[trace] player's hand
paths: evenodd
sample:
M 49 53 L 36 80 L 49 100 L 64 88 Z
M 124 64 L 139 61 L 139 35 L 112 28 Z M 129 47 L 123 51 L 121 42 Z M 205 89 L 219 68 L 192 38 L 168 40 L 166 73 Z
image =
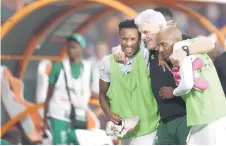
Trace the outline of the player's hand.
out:
M 179 66 L 183 63 L 184 60 L 187 55 L 187 53 L 182 49 L 178 49 L 172 53 L 169 58 L 172 63 L 173 64 Z
M 121 46 L 122 45 L 119 45 L 117 46 L 113 48 L 112 47 L 112 52 L 115 60 L 118 62 L 122 63 L 126 63 L 127 59 L 127 57 L 126 57 L 124 52 L 122 51 Z
M 162 68 L 164 72 L 165 72 L 167 68 L 170 72 L 171 70 L 169 66 L 165 61 L 163 58 L 162 54 L 160 53 L 159 53 L 158 58 L 159 60 L 159 64 L 158 65 L 162 67 Z
M 163 99 L 170 99 L 174 98 L 173 92 L 174 90 L 174 88 L 170 87 L 163 87 L 161 88 L 160 88 L 159 92 L 159 96 Z
M 116 124 L 120 124 L 121 123 L 121 119 L 119 115 L 114 113 L 111 113 L 110 118 L 109 116 L 109 120 Z

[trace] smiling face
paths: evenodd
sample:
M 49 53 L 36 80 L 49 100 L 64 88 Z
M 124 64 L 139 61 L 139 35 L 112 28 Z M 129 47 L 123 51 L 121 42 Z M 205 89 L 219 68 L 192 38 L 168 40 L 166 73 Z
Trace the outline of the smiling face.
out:
M 137 51 L 140 39 L 139 41 L 139 33 L 137 29 L 138 28 L 122 28 L 120 31 L 120 42 L 122 49 L 122 50 L 125 54 L 128 57 L 133 56 Z
M 141 34 L 141 38 L 144 43 L 146 48 L 151 49 L 157 48 L 156 47 L 156 37 L 160 30 L 160 27 L 156 26 L 154 26 L 146 24 L 142 24 L 138 26 L 138 29 Z
M 177 28 L 174 26 L 169 26 L 166 28 L 161 30 L 157 36 L 157 47 L 159 51 L 162 55 L 164 59 L 165 60 L 169 61 L 169 57 L 173 52 L 173 46 L 174 44 L 182 39 L 182 35 L 178 28 Z
M 158 50 L 162 55 L 164 59 L 165 60 L 169 61 L 169 57 L 173 52 L 173 46 L 175 43 L 176 42 L 171 39 L 161 39 L 161 41 L 158 41 L 157 45 L 158 49 Z

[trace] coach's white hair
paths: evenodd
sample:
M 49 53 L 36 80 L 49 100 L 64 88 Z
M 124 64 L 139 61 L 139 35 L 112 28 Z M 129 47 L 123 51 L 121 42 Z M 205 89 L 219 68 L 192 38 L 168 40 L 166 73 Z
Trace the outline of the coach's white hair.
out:
M 135 19 L 135 24 L 138 26 L 142 24 L 146 24 L 145 23 L 149 25 L 156 26 L 160 26 L 158 27 L 163 28 L 167 26 L 167 22 L 164 17 L 160 12 L 155 11 L 152 9 L 148 9 L 144 11 L 138 14 L 138 15 Z

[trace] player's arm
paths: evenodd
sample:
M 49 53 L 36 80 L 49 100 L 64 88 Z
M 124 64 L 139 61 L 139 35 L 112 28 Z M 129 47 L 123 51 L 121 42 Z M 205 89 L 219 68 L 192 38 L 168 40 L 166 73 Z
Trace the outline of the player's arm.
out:
M 188 54 L 187 53 L 191 54 L 190 55 L 194 54 L 207 53 L 211 51 L 215 48 L 215 43 L 210 38 L 202 36 L 192 39 L 190 39 L 182 41 L 175 43 L 173 47 L 178 50 L 173 52 L 173 53 L 170 57 L 170 58 L 173 62 L 177 62 L 177 65 L 183 64 L 182 63 L 184 59 Z M 188 52 L 184 51 L 187 50 L 188 50 Z M 181 49 L 178 49 L 179 48 Z M 183 48 L 185 49 L 182 49 Z
M 202 36 L 198 37 L 191 41 L 193 42 L 188 45 L 189 46 L 189 50 L 190 54 L 194 54 L 207 53 L 211 51 L 215 48 L 215 44 L 214 41 L 213 41 L 209 38 L 207 37 Z
M 215 48 L 215 45 L 214 40 L 213 42 L 210 38 L 203 36 L 199 36 L 199 37 L 192 39 L 184 40 L 176 43 L 175 46 L 182 48 L 184 46 L 188 46 L 189 52 L 189 54 L 196 54 L 207 53 L 211 51 Z
M 44 122 L 45 126 L 49 126 L 47 124 L 47 115 L 49 108 L 49 103 L 52 97 L 53 92 L 55 85 L 56 82 L 60 73 L 61 68 L 61 64 L 60 63 L 57 63 L 53 64 L 53 67 L 50 73 L 49 78 L 49 85 L 47 93 L 47 95 L 44 106 Z
M 111 113 L 110 108 L 110 103 L 109 99 L 106 94 L 109 88 L 110 84 L 110 82 L 106 82 L 100 79 L 99 82 L 99 88 L 100 86 L 99 93 L 99 99 L 100 105 L 104 113 L 108 120 L 108 121 L 112 121 L 113 123 L 118 124 L 120 123 L 121 119 L 119 115 L 114 113 Z
M 120 119 L 119 115 L 115 114 L 116 113 L 111 113 L 110 108 L 110 103 L 109 99 L 106 95 L 110 85 L 110 56 L 105 56 L 107 57 L 104 57 L 99 68 L 100 75 L 99 84 L 99 99 L 100 105 L 104 113 L 108 120 L 114 122 L 115 124 L 119 124 L 120 123 Z

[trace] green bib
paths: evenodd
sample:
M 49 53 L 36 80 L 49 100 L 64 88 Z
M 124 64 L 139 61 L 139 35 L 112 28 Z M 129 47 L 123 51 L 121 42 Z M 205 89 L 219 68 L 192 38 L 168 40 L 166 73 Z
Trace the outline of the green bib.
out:
M 109 97 L 110 103 L 111 112 L 120 115 L 121 118 L 130 118 L 128 117 L 138 116 L 140 119 L 139 123 L 134 131 L 128 134 L 124 138 L 128 138 L 140 136 L 148 134 L 156 130 L 158 126 L 160 118 L 158 112 L 158 107 L 150 86 L 150 75 L 143 57 L 139 52 L 134 58 L 134 62 L 133 67 L 128 74 L 123 73 L 119 65 L 114 59 L 112 55 L 110 57 L 110 72 L 111 80 L 109 89 L 106 95 Z
M 212 61 L 208 56 L 207 54 L 197 54 L 196 56 L 200 58 L 205 62 L 205 66 L 198 70 L 198 74 L 199 74 L 201 78 L 204 78 L 208 80 L 209 84 L 209 88 L 206 90 L 197 90 L 193 89 L 186 95 L 182 98 L 185 100 L 187 112 L 187 125 L 189 126 L 207 124 L 216 120 L 222 117 L 226 116 L 226 98 L 223 91 L 221 84 L 214 65 Z

